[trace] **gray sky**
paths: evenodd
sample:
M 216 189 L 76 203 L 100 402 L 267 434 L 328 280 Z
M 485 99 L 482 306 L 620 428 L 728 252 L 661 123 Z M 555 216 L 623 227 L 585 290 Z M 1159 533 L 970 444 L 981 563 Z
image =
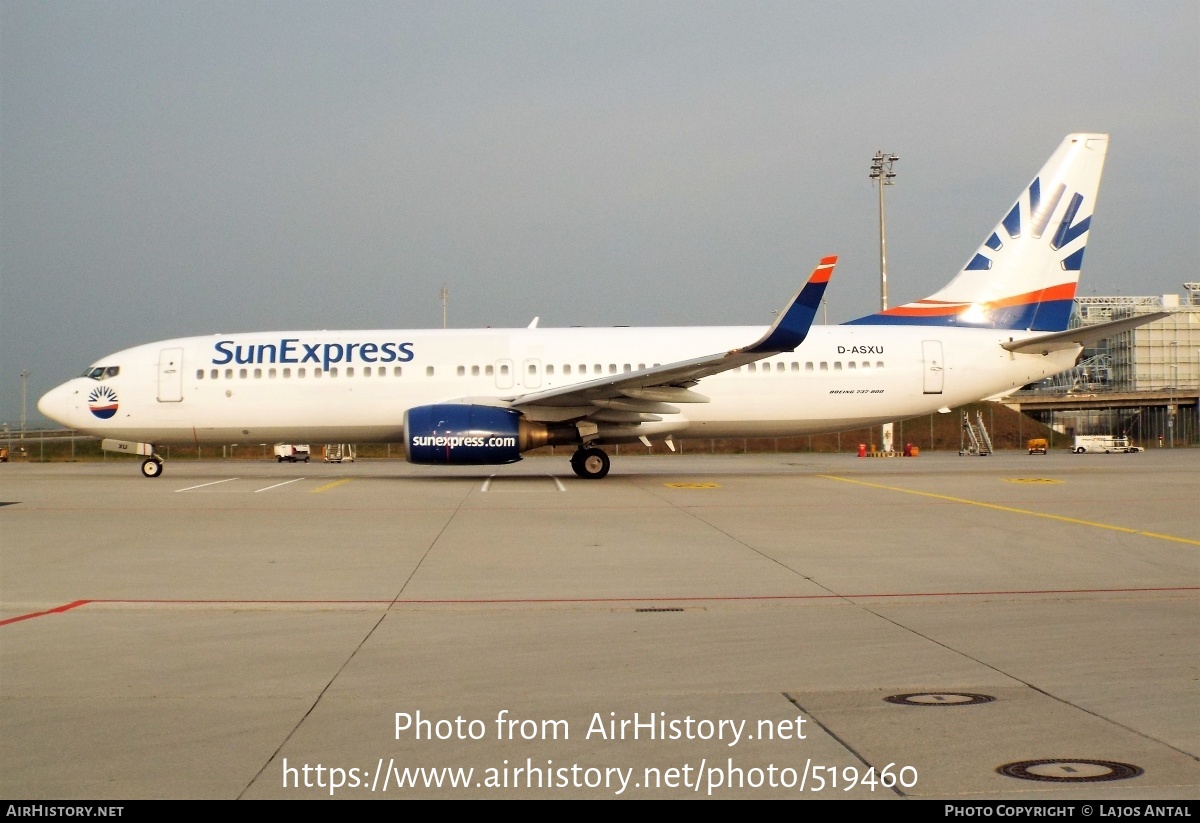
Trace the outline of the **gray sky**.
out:
M 524 326 L 537 314 L 543 326 L 766 324 L 824 253 L 841 256 L 828 296 L 830 323 L 855 318 L 878 307 L 878 196 L 867 176 L 876 149 L 899 154 L 897 185 L 887 189 L 890 303 L 925 297 L 951 279 L 1067 132 L 1108 131 L 1112 140 L 1080 286 L 1081 294 L 1180 294 L 1182 281 L 1200 279 L 1193 257 L 1200 230 L 1200 3 L 1185 2 L 696 2 L 100 2 L 0 0 L 0 422 L 20 420 L 20 369 L 29 368 L 29 415 L 39 395 L 112 350 L 174 336 L 269 329 L 438 327 L 441 323 L 440 286 L 448 286 L 450 326 Z

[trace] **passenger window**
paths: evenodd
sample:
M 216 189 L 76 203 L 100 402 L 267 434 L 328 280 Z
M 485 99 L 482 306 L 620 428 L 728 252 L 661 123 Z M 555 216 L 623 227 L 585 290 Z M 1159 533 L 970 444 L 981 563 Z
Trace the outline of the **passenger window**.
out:
M 602 366 L 599 364 L 594 364 L 593 373 L 598 375 L 603 373 Z
M 547 376 L 552 376 L 554 373 L 554 366 L 551 364 L 547 364 L 545 372 Z
M 876 369 L 880 369 L 884 368 L 884 364 L 881 360 L 876 363 Z
M 262 379 L 262 369 L 257 367 L 254 371 L 254 379 Z
M 509 373 L 509 366 L 506 364 L 502 364 L 500 368 L 500 374 L 506 377 Z
M 367 365 L 364 369 L 364 377 L 368 377 L 372 376 L 372 367 Z
M 306 370 L 303 366 L 297 369 L 297 378 L 304 378 L 306 375 Z
M 632 371 L 632 367 L 631 364 L 625 363 L 627 364 L 623 364 L 623 370 L 626 374 Z
M 638 366 L 638 370 L 640 371 L 645 369 L 646 367 L 644 363 L 639 363 Z
M 794 360 L 791 364 L 791 371 L 795 372 L 799 371 L 799 363 L 795 361 Z
M 571 375 L 571 364 L 567 364 L 563 366 L 563 375 Z
M 291 368 L 284 368 L 282 372 L 282 376 L 286 379 L 291 377 Z
M 479 376 L 480 372 L 480 367 L 476 365 L 471 367 L 471 376 Z
M 196 377 L 199 381 L 200 380 L 204 379 L 204 373 L 203 369 L 199 369 L 196 373 Z
M 820 367 L 819 367 L 821 371 L 828 371 L 828 364 L 825 360 L 820 362 Z
M 347 367 L 346 370 L 346 376 L 349 377 L 354 377 L 354 368 L 352 367 Z
M 782 362 L 778 362 L 775 367 L 777 373 L 785 372 L 785 364 Z
M 277 372 L 275 368 L 270 368 L 268 371 L 268 377 L 271 379 L 275 379 L 277 375 Z
M 853 361 L 849 361 L 847 365 L 847 368 L 852 370 L 856 368 L 856 363 Z
M 210 379 L 218 379 L 219 375 L 219 369 L 212 369 L 210 372 Z
M 231 369 L 226 369 L 225 374 L 225 379 L 232 379 L 233 377 L 233 370 Z
M 461 365 L 457 367 L 456 372 L 457 376 L 465 376 L 466 372 L 465 367 Z
M 868 361 L 863 361 L 861 364 L 861 368 L 864 369 L 870 369 L 870 362 Z
M 239 379 L 246 379 L 248 375 L 248 369 L 239 369 Z
M 609 374 L 615 374 L 617 373 L 617 369 L 616 364 L 611 364 L 610 362 L 609 367 Z
M 313 376 L 316 378 L 321 378 L 323 373 L 321 368 L 317 367 L 313 369 Z
M 805 362 L 805 371 L 810 372 L 814 370 L 814 362 Z
M 836 361 L 834 364 L 834 370 L 838 371 L 842 370 L 842 365 L 841 361 Z
M 536 364 L 528 364 L 528 374 L 532 376 L 537 374 Z
M 393 369 L 393 375 L 396 377 L 402 377 L 402 367 L 396 365 Z
M 338 375 L 338 367 L 334 366 L 329 369 L 328 374 L 335 379 Z
M 493 376 L 494 372 L 494 368 L 491 364 L 485 367 L 485 376 Z
M 426 366 L 426 377 L 433 377 L 435 373 L 435 370 L 433 366 Z

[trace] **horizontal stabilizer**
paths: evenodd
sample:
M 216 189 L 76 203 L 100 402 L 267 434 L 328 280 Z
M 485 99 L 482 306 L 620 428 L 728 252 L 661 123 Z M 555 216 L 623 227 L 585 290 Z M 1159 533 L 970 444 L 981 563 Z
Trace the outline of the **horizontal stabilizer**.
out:
M 1141 326 L 1169 316 L 1170 312 L 1157 312 L 1099 324 L 1085 326 L 1018 341 L 1012 341 L 1001 344 L 1004 349 L 1016 353 L 1026 353 L 1047 354 L 1051 352 L 1089 344 Z

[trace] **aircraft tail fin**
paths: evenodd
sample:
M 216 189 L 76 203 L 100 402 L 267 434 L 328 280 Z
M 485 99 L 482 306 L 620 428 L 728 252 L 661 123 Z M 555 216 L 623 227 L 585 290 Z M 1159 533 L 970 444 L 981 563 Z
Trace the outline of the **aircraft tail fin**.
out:
M 1068 135 L 955 278 L 941 290 L 925 298 L 851 321 L 850 324 L 881 324 L 949 326 L 1048 331 L 1066 330 L 1079 277 L 1108 142 L 1107 134 L 1079 133 Z

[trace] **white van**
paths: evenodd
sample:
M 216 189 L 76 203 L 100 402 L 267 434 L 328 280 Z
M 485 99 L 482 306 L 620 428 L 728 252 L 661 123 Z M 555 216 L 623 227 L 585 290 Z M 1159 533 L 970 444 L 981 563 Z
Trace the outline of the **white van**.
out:
M 1093 453 L 1130 453 L 1142 451 L 1140 447 L 1134 446 L 1129 438 L 1125 436 L 1093 435 L 1081 435 L 1075 437 L 1073 450 L 1076 454 Z
M 309 445 L 305 444 L 301 445 L 295 444 L 276 444 L 274 447 L 274 452 L 278 462 L 282 462 L 287 461 L 292 463 L 301 462 L 308 463 L 310 458 L 310 450 Z

